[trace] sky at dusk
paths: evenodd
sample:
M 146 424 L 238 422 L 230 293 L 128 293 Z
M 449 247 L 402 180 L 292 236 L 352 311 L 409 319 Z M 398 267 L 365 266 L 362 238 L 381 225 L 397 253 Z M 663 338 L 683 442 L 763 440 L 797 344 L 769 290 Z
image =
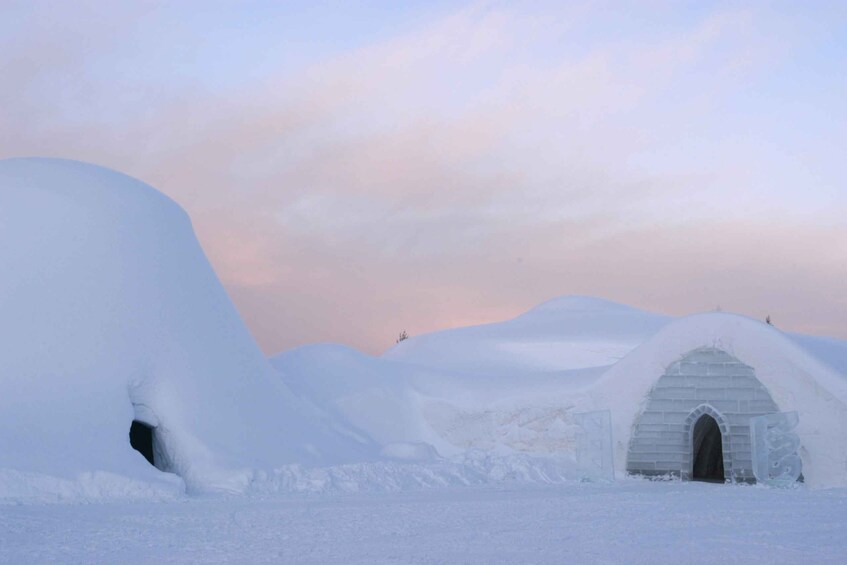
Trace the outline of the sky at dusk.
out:
M 773 321 L 782 329 L 847 338 L 847 2 L 285 2 L 64 2 L 0 0 L 0 158 L 39 155 L 84 160 L 122 171 L 155 186 L 186 209 L 209 259 L 266 354 L 309 343 L 333 340 L 378 354 L 393 344 L 397 335 L 507 319 L 560 294 L 592 295 L 675 316 L 719 308 Z

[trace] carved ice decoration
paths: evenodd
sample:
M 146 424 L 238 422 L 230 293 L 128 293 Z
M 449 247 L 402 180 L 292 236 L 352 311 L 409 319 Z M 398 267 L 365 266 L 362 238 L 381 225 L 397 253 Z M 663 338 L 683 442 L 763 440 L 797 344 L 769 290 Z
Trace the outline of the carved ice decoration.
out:
M 789 486 L 793 484 L 799 479 L 802 469 L 802 462 L 797 452 L 800 445 L 800 439 L 794 431 L 799 422 L 798 412 L 794 411 L 754 417 L 750 419 L 750 429 L 752 448 L 753 472 L 758 482 L 774 486 Z
M 583 479 L 590 480 L 614 480 L 614 473 L 611 426 L 611 415 L 609 410 L 573 414 L 574 422 L 577 426 L 576 443 L 576 460 Z

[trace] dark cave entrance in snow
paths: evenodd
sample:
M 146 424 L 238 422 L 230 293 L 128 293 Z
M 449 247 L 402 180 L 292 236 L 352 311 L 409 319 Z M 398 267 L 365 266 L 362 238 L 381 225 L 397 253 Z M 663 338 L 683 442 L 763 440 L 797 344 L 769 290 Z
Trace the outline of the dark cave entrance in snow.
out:
M 156 466 L 154 451 L 154 438 L 155 428 L 137 420 L 134 420 L 131 425 L 129 436 L 131 446 L 145 457 L 151 465 Z
M 717 422 L 713 417 L 704 413 L 695 424 L 692 433 L 692 453 L 693 459 L 692 480 L 721 483 L 725 482 L 725 477 L 722 434 Z

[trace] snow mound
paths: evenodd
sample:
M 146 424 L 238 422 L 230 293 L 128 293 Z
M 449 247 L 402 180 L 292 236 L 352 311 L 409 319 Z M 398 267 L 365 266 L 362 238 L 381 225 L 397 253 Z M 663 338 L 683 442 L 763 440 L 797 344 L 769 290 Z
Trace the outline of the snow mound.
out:
M 597 297 L 574 295 L 568 295 L 550 299 L 534 307 L 521 316 L 532 316 L 546 313 L 563 312 L 582 312 L 594 316 L 605 313 L 618 313 L 634 315 L 644 314 L 646 313 L 633 307 Z
M 339 434 L 340 424 L 298 398 L 280 382 L 244 326 L 196 240 L 189 218 L 176 203 L 140 181 L 100 167 L 71 161 L 41 158 L 0 160 L 0 406 L 0 497 L 30 493 L 39 498 L 76 492 L 124 495 L 138 480 L 172 492 L 178 474 L 189 490 L 238 489 L 244 469 L 273 468 L 294 462 L 324 464 L 356 460 L 373 448 Z M 133 419 L 153 427 L 156 469 L 130 446 L 128 435 Z
M 528 372 L 569 370 L 611 365 L 642 343 L 667 323 L 668 318 L 602 299 L 577 296 L 566 296 L 547 301 L 512 320 L 496 323 L 434 332 L 405 340 L 385 353 L 382 358 L 416 364 L 440 370 L 489 376 L 498 375 L 516 375 Z
M 576 430 L 571 416 L 577 399 L 585 399 L 584 390 L 602 374 L 602 369 L 526 374 L 519 377 L 495 376 L 481 379 L 476 376 L 444 372 L 364 354 L 348 347 L 330 344 L 319 344 L 299 348 L 274 356 L 271 363 L 280 371 L 282 380 L 297 394 L 323 407 L 335 417 L 346 422 L 359 433 L 382 446 L 381 457 L 398 460 L 432 459 L 434 455 L 455 458 L 470 450 L 486 450 L 503 455 L 513 454 L 549 456 L 561 453 L 571 459 Z
M 271 363 L 279 373 L 282 381 L 296 394 L 321 407 L 335 418 L 348 423 L 350 431 L 381 446 L 436 439 L 427 435 L 419 404 L 421 397 L 415 386 L 418 377 L 425 386 L 437 386 L 438 375 L 410 366 L 373 357 L 346 346 L 331 344 L 317 344 L 293 349 L 271 358 Z

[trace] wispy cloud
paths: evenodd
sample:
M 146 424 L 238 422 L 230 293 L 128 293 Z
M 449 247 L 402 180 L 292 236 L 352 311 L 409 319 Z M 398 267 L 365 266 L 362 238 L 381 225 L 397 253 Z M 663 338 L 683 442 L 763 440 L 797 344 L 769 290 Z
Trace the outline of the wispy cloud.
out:
M 23 91 L 1 86 L 0 154 L 52 154 L 98 162 L 138 176 L 174 197 L 190 212 L 207 253 L 263 347 L 269 352 L 311 341 L 338 340 L 379 352 L 402 328 L 415 332 L 509 316 L 554 295 L 574 292 L 600 295 L 667 312 L 683 313 L 721 305 L 758 316 L 766 312 L 793 328 L 844 335 L 847 306 L 835 291 L 845 257 L 833 243 L 846 235 L 834 204 L 847 204 L 844 195 L 783 182 L 803 175 L 766 149 L 779 124 L 751 132 L 761 122 L 750 89 L 770 89 L 786 58 L 804 49 L 809 26 L 827 26 L 816 18 L 791 31 L 787 16 L 760 7 L 648 16 L 633 8 L 594 4 L 525 8 L 480 2 L 406 33 L 319 60 L 294 73 L 287 71 L 219 89 L 162 82 L 140 85 L 136 95 L 117 93 L 99 56 L 120 42 L 120 33 L 94 33 L 91 41 L 71 40 L 73 32 L 100 28 L 78 20 L 60 42 L 16 39 L 9 64 Z M 67 82 L 70 91 L 90 94 L 81 112 L 73 113 L 64 94 L 44 88 L 51 76 Z M 128 28 L 147 13 L 109 16 Z M 90 110 L 99 104 L 108 109 L 106 121 Z

